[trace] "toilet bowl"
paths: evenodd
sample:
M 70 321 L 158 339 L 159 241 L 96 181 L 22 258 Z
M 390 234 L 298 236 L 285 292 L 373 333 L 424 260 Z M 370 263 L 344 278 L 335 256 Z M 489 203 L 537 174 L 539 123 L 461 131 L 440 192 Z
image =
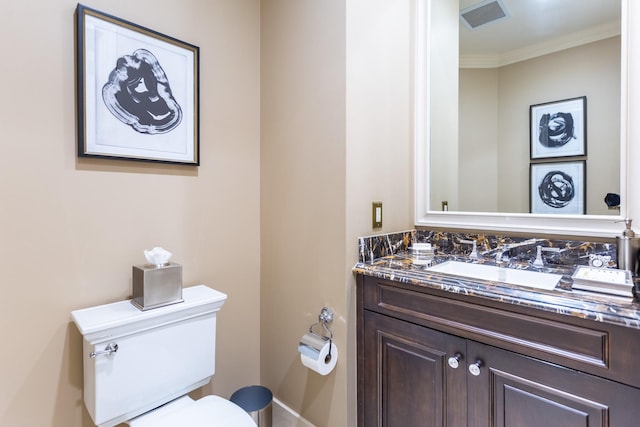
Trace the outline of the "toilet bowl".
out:
M 145 311 L 138 310 L 129 300 L 73 311 L 72 318 L 83 337 L 84 403 L 93 421 L 98 427 L 111 427 L 124 422 L 133 427 L 211 427 L 256 427 L 255 423 L 249 414 L 237 405 L 219 396 L 212 395 L 193 400 L 186 394 L 208 383 L 215 373 L 215 357 L 216 315 L 228 296 L 203 285 L 183 289 L 183 302 Z
M 255 427 L 256 425 L 250 415 L 237 405 L 221 397 L 214 395 L 208 395 L 195 401 L 187 396 L 178 399 L 148 413 L 135 418 L 126 423 L 132 427 L 174 427 L 178 426 L 199 427 L 233 426 L 242 427 Z

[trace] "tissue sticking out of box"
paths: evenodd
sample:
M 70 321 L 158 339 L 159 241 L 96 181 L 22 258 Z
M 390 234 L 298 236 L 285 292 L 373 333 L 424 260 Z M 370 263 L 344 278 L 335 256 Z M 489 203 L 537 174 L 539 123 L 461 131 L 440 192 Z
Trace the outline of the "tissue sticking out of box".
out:
M 155 247 L 150 250 L 144 250 L 144 254 L 148 264 L 157 266 L 158 267 L 168 265 L 170 259 L 172 255 L 172 253 L 166 250 L 161 247 Z

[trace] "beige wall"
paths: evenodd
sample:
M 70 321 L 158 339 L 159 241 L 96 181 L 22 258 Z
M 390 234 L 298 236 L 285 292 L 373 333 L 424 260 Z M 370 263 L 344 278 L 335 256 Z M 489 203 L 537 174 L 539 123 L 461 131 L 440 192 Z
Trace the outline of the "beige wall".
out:
M 77 160 L 75 147 L 74 20 L 75 0 L 23 1 L 3 1 L 0 28 L 3 44 L 0 115 L 2 154 L 0 158 L 0 263 L 2 270 L 3 307 L 0 311 L 0 425 L 16 427 L 51 426 L 59 427 L 92 426 L 82 401 L 81 336 L 70 322 L 70 310 L 120 300 L 130 296 L 131 265 L 144 262 L 142 250 L 160 244 L 174 253 L 174 259 L 184 265 L 184 286 L 205 283 L 230 295 L 219 316 L 217 372 L 211 390 L 226 396 L 242 385 L 259 382 L 259 294 L 259 2 L 255 0 L 188 0 L 158 3 L 152 0 L 86 0 L 86 4 L 201 47 L 201 166 L 197 168 L 102 160 Z
M 383 228 L 380 232 L 411 228 L 411 158 L 411 90 L 411 1 L 334 0 L 319 2 L 312 0 L 263 0 L 262 5 L 262 69 L 261 260 L 262 308 L 261 337 L 261 374 L 263 382 L 287 405 L 318 426 L 354 426 L 356 420 L 355 319 L 354 280 L 351 269 L 357 260 L 357 237 L 375 232 L 371 228 L 371 201 L 383 201 Z M 310 324 L 314 323 L 323 304 L 335 309 L 335 319 L 332 328 L 341 354 L 335 372 L 323 377 L 304 368 L 295 349 L 298 341 Z
M 459 127 L 459 155 L 458 159 L 459 187 L 458 206 L 450 206 L 450 210 L 455 210 L 474 212 L 495 212 L 498 206 L 498 125 L 498 71 L 494 68 L 486 69 L 460 69 L 459 78 L 460 93 L 459 98 L 459 117 L 461 125 Z
M 262 381 L 281 401 L 318 426 L 343 425 L 346 394 L 346 371 L 341 360 L 333 374 L 324 378 L 304 368 L 297 352 L 298 341 L 326 304 L 336 312 L 332 327 L 339 350 L 344 351 L 346 320 L 343 279 L 345 216 L 344 53 L 344 2 L 336 0 L 318 2 L 310 0 L 268 0 L 262 2 L 261 139 L 261 373 Z
M 427 56 L 429 80 L 438 84 L 430 84 L 427 103 L 434 106 L 427 105 L 429 119 L 430 157 L 437 160 L 430 163 L 429 172 L 431 185 L 429 190 L 430 206 L 435 210 L 439 210 L 446 200 L 449 209 L 458 210 L 460 199 L 458 187 L 465 184 L 460 181 L 458 159 L 460 154 L 458 131 L 458 84 L 459 6 L 458 1 L 426 1 L 422 4 L 429 3 L 428 28 L 427 42 L 428 50 Z
M 345 260 L 345 52 L 345 3 L 339 0 L 318 1 L 308 0 L 267 0 L 262 2 L 261 162 L 261 375 L 263 383 L 285 404 L 318 426 L 345 425 L 347 360 L 348 354 L 345 347 L 347 314 L 345 305 L 343 268 Z M 299 339 L 316 320 L 324 305 L 334 309 L 335 317 L 332 327 L 340 355 L 336 370 L 324 378 L 301 365 L 297 347 Z
M 351 270 L 358 258 L 357 237 L 399 231 L 413 228 L 412 206 L 413 176 L 412 161 L 413 133 L 413 77 L 414 0 L 348 0 L 347 5 L 347 80 L 346 103 L 347 107 L 346 186 L 346 262 L 344 266 L 346 277 L 345 297 L 349 315 L 347 342 L 348 359 L 342 361 L 348 363 L 348 399 L 346 403 L 347 423 L 334 425 L 356 426 L 356 367 L 355 280 Z M 374 201 L 383 201 L 383 228 L 375 230 L 371 228 L 372 214 L 370 205 Z

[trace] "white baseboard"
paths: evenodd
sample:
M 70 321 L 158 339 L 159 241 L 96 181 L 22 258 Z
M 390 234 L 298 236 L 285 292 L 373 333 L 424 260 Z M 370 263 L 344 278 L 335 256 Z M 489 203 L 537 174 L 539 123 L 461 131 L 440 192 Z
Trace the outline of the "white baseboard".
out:
M 299 414 L 274 397 L 272 405 L 273 427 L 315 427 L 314 425 L 305 419 Z

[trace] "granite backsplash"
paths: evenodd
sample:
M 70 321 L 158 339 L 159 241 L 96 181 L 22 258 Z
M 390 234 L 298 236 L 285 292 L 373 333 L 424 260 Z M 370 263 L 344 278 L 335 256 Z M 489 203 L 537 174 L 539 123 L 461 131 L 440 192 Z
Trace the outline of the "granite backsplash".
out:
M 472 249 L 472 245 L 461 241 L 477 241 L 478 257 L 489 257 L 505 244 L 513 246 L 526 241 L 536 242 L 514 247 L 510 250 L 511 260 L 517 262 L 529 262 L 535 259 L 537 246 L 549 248 L 558 248 L 558 252 L 545 252 L 545 261 L 548 265 L 562 267 L 580 265 L 588 265 L 591 256 L 600 256 L 607 261 L 610 267 L 617 267 L 616 247 L 615 243 L 594 242 L 583 240 L 565 240 L 544 238 L 518 237 L 478 233 L 466 233 L 442 231 L 430 231 L 421 229 L 369 236 L 359 237 L 359 262 L 370 262 L 375 259 L 404 252 L 414 243 L 431 243 L 436 250 L 436 254 L 462 256 L 469 255 Z

